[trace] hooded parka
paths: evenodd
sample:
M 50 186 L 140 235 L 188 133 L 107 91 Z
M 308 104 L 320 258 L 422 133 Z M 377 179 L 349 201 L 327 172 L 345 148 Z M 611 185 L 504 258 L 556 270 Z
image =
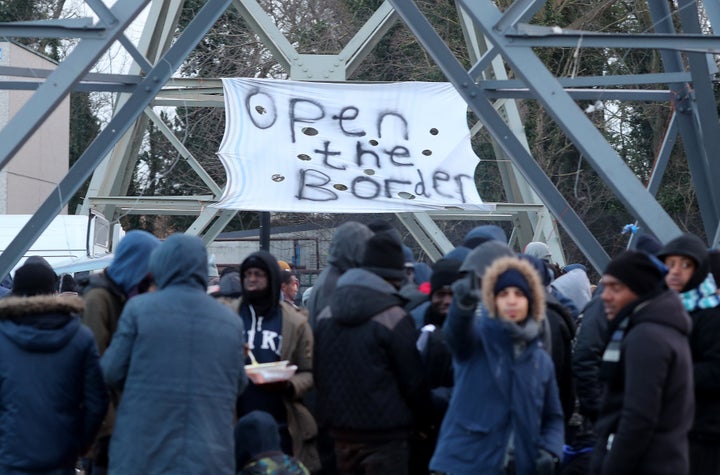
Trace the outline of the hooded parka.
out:
M 137 296 L 126 304 L 113 339 L 101 362 L 108 385 L 123 390 L 110 447 L 110 474 L 156 474 L 229 475 L 234 473 L 233 428 L 235 400 L 247 383 L 244 367 L 244 342 L 242 321 L 227 307 L 206 294 L 207 277 L 207 253 L 201 239 L 176 233 L 171 236 L 153 252 L 150 261 L 150 269 L 158 286 L 158 291 Z
M 77 315 L 82 309 L 82 299 L 72 296 L 39 295 L 29 297 L 9 296 L 0 300 L 0 472 L 4 475 L 27 474 L 73 474 L 76 461 L 90 446 L 104 417 L 108 402 L 107 392 L 100 368 L 98 353 L 91 331 L 80 322 Z
M 320 274 L 314 285 L 307 303 L 310 325 L 314 329 L 318 315 L 329 303 L 340 276 L 348 270 L 361 265 L 365 249 L 366 241 L 374 234 L 367 226 L 359 222 L 349 221 L 341 225 L 337 228 L 330 246 L 328 260 L 328 266 Z
M 529 262 L 505 257 L 494 262 L 483 275 L 482 282 L 484 306 L 478 306 L 477 313 L 473 310 L 463 310 L 453 300 L 446 323 L 446 332 L 453 357 L 455 373 L 455 386 L 448 411 L 443 421 L 437 448 L 430 464 L 430 469 L 455 475 L 503 475 L 511 452 L 517 474 L 535 475 L 535 464 L 541 448 L 558 458 L 561 454 L 564 434 L 563 413 L 559 398 L 552 361 L 536 335 L 516 356 L 516 346 L 509 327 L 514 324 L 496 317 L 493 290 L 498 277 L 509 268 L 517 269 L 529 284 L 531 294 L 528 321 L 535 320 L 539 329 L 545 311 L 544 290 L 539 277 Z

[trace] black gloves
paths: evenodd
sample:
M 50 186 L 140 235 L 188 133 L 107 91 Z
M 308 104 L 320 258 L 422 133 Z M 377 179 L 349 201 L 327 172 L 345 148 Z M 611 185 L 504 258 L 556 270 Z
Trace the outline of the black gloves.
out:
M 462 310 L 474 310 L 481 299 L 481 293 L 477 283 L 477 279 L 473 272 L 458 280 L 452 284 L 453 298 L 457 306 Z
M 536 471 L 537 475 L 555 475 L 558 462 L 558 458 L 551 453 L 543 449 L 539 449 L 538 455 L 536 459 Z

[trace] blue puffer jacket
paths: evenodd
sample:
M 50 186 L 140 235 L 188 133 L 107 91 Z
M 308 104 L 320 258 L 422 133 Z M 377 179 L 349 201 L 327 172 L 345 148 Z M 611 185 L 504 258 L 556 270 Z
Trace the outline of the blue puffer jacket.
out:
M 77 297 L 58 297 L 47 294 L 29 297 L 6 297 L 0 301 L 0 473 L 5 475 L 30 473 L 39 475 L 73 473 L 76 460 L 92 443 L 107 408 L 108 396 L 100 369 L 98 354 L 92 334 L 74 314 L 82 311 L 82 300 Z
M 248 382 L 244 372 L 244 341 L 242 320 L 227 307 L 206 294 L 207 270 L 207 255 L 202 241 L 198 238 L 177 234 L 171 236 L 153 252 L 150 261 L 150 269 L 159 288 L 158 292 L 143 294 L 132 299 L 124 307 L 117 331 L 101 361 L 107 384 L 124 389 L 117 412 L 114 432 L 111 440 L 109 473 L 118 475 L 135 474 L 151 475 L 163 473 L 205 475 L 234 474 L 233 434 L 233 416 L 236 398 Z
M 491 475 L 503 473 L 509 444 L 513 443 L 516 474 L 535 475 L 535 462 L 541 448 L 559 457 L 562 450 L 564 434 L 563 412 L 559 399 L 552 361 L 536 336 L 515 359 L 513 344 L 507 322 L 494 317 L 482 306 L 477 307 L 480 316 L 476 318 L 475 312 L 462 310 L 453 301 L 444 330 L 453 355 L 455 385 L 448 411 L 443 421 L 436 450 L 430 464 L 432 470 L 460 475 Z M 531 306 L 534 318 L 541 321 L 544 305 L 536 297 Z M 483 285 L 492 289 L 494 282 L 489 270 L 483 278 Z M 538 279 L 533 292 L 534 296 L 545 295 Z M 529 272 L 529 264 L 522 263 L 523 272 Z

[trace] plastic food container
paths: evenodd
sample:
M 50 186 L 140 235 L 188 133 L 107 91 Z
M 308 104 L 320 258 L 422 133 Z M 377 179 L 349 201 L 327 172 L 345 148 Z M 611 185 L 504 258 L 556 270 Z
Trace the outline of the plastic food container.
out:
M 245 370 L 248 377 L 254 384 L 260 384 L 285 381 L 291 378 L 297 370 L 297 365 L 288 365 L 289 361 L 281 361 L 277 362 L 246 365 Z

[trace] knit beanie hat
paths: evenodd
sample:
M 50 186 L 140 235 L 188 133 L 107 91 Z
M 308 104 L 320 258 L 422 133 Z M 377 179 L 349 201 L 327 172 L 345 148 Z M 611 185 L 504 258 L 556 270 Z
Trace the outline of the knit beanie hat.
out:
M 710 270 L 708 249 L 704 242 L 696 235 L 690 233 L 686 233 L 670 241 L 657 252 L 657 256 L 660 260 L 664 261 L 667 256 L 674 255 L 685 256 L 695 261 L 696 269 L 693 275 L 682 290 L 685 291 L 698 287 L 705 279 Z
M 497 225 L 479 225 L 468 232 L 464 238 L 462 245 L 472 250 L 478 246 L 488 241 L 498 241 L 503 243 L 507 243 L 507 237 L 505 231 Z
M 605 270 L 604 274 L 617 278 L 639 297 L 643 297 L 655 290 L 663 279 L 663 274 L 646 253 L 635 251 L 624 251 L 616 257 L 612 259 Z
M 452 259 L 439 259 L 432 267 L 432 273 L 430 279 L 431 295 L 444 287 L 449 286 L 457 280 L 460 276 L 459 269 L 462 262 Z
M 229 272 L 224 272 L 219 281 L 219 295 L 226 297 L 235 298 L 242 295 L 242 284 L 239 271 L 237 268 Z
M 405 279 L 406 275 L 404 268 L 404 260 L 401 243 L 393 234 L 386 232 L 379 232 L 371 237 L 367 242 L 362 267 L 369 271 L 374 273 L 387 280 L 401 280 Z
M 635 250 L 641 251 L 650 254 L 655 255 L 661 250 L 662 246 L 661 242 L 656 238 L 652 235 L 648 234 L 642 234 L 636 238 L 634 245 Z
M 412 250 L 408 245 L 402 244 L 403 260 L 404 258 L 405 267 L 412 268 L 414 268 L 415 261 L 414 254 Z
M 52 267 L 48 261 L 43 257 L 38 255 L 33 255 L 29 257 L 25 260 L 24 264 L 41 264 L 46 266 L 47 267 L 52 269 Z
M 50 266 L 36 262 L 30 262 L 25 264 L 16 270 L 13 282 L 12 294 L 18 296 L 25 296 L 46 295 L 55 293 L 58 287 L 57 276 Z
M 519 288 L 528 300 L 530 303 L 531 299 L 531 292 L 529 284 L 523 275 L 518 269 L 510 268 L 499 276 L 497 281 L 493 289 L 493 293 L 495 296 L 507 287 L 515 287 Z
M 258 410 L 253 410 L 238 420 L 234 430 L 234 435 L 235 443 L 234 447 L 235 453 L 235 462 L 239 472 L 254 457 L 260 454 L 277 451 L 281 449 L 280 437 L 277 424 L 273 416 L 264 411 Z
M 392 235 L 400 242 L 402 242 L 402 237 L 399 231 L 389 222 L 380 218 L 375 219 L 367 223 L 367 227 L 374 233 L 376 234 L 384 232 L 388 233 Z
M 427 264 L 423 262 L 416 262 L 413 267 L 414 271 L 413 280 L 416 285 L 420 285 L 424 283 L 428 283 L 428 288 L 432 272 L 432 268 Z
M 394 229 L 392 225 L 386 220 L 380 218 L 376 218 L 367 223 L 368 228 L 375 233 L 386 231 L 390 231 Z

